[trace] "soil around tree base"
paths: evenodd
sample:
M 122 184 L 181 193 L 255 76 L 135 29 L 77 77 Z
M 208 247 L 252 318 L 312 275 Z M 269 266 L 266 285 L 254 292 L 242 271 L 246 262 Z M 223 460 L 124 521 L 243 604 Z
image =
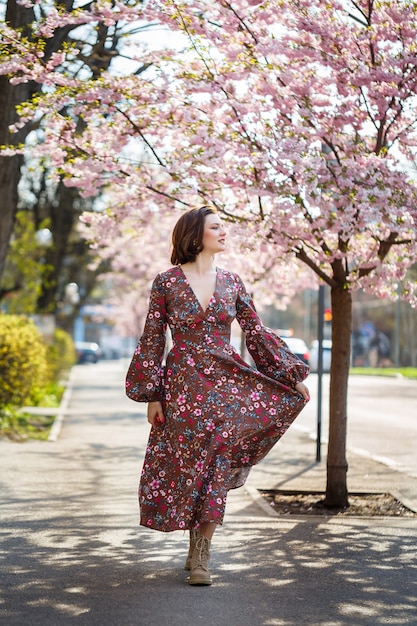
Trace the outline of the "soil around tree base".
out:
M 382 517 L 386 516 L 395 517 L 417 517 L 417 513 L 408 508 L 389 493 L 350 493 L 348 498 L 350 506 L 342 508 L 325 506 L 324 501 L 325 494 L 318 492 L 287 491 L 279 490 L 259 490 L 259 492 L 266 500 L 277 514 L 285 516 L 298 515 L 347 516 Z

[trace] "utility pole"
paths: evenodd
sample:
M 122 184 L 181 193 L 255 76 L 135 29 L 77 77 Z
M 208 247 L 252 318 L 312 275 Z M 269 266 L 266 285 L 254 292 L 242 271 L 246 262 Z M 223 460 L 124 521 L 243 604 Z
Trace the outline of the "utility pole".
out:
M 321 441 L 322 419 L 322 387 L 323 365 L 323 347 L 324 325 L 324 285 L 320 285 L 318 295 L 318 353 L 317 376 L 317 427 L 316 450 L 316 461 L 321 462 Z

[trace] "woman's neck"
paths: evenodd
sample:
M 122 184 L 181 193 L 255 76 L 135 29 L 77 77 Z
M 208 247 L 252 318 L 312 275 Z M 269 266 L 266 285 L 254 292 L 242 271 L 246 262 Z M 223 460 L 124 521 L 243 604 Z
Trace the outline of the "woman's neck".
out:
M 213 254 L 205 253 L 203 251 L 196 257 L 195 261 L 191 262 L 185 264 L 185 269 L 197 274 L 200 275 L 208 274 L 214 272 L 216 268 L 215 263 L 215 258 Z

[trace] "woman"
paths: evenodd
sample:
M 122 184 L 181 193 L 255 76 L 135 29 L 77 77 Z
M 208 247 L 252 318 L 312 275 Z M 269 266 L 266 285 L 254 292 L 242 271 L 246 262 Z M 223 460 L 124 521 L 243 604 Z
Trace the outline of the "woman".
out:
M 308 366 L 290 352 L 283 341 L 261 323 L 251 299 L 238 275 L 215 266 L 214 255 L 225 250 L 225 229 L 217 212 L 212 207 L 202 207 L 183 214 L 175 226 L 172 237 L 172 268 L 156 276 L 152 286 L 148 313 L 143 334 L 136 349 L 126 377 L 126 393 L 132 400 L 148 403 L 148 419 L 151 429 L 139 487 L 140 524 L 161 531 L 190 530 L 190 546 L 185 568 L 190 570 L 190 585 L 211 585 L 211 579 L 208 567 L 211 538 L 217 526 L 222 523 L 228 490 L 243 485 L 252 466 L 264 457 L 285 432 L 309 399 L 309 392 L 303 381 L 308 373 Z M 247 347 L 257 367 L 251 367 L 240 357 L 230 343 L 230 326 L 235 317 L 245 334 Z M 166 366 L 162 368 L 167 323 L 171 329 L 173 346 L 166 358 Z

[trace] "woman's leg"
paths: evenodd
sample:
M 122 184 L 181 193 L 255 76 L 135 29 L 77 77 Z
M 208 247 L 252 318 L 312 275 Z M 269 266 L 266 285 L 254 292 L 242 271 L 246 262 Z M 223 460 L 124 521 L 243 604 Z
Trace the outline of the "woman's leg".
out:
M 200 525 L 199 530 L 200 534 L 210 540 L 211 540 L 213 536 L 216 529 L 217 524 L 213 522 L 205 522 Z
M 188 553 L 184 567 L 185 570 L 190 570 L 191 568 L 191 564 L 192 554 L 199 534 L 197 529 L 191 529 L 189 532 L 189 548 Z
M 189 531 L 190 535 L 189 549 L 184 568 L 186 570 L 191 570 L 191 561 L 193 550 L 195 546 L 198 535 L 202 535 L 208 539 L 211 540 L 215 530 L 217 524 L 208 522 L 201 524 L 198 530 L 193 529 Z

